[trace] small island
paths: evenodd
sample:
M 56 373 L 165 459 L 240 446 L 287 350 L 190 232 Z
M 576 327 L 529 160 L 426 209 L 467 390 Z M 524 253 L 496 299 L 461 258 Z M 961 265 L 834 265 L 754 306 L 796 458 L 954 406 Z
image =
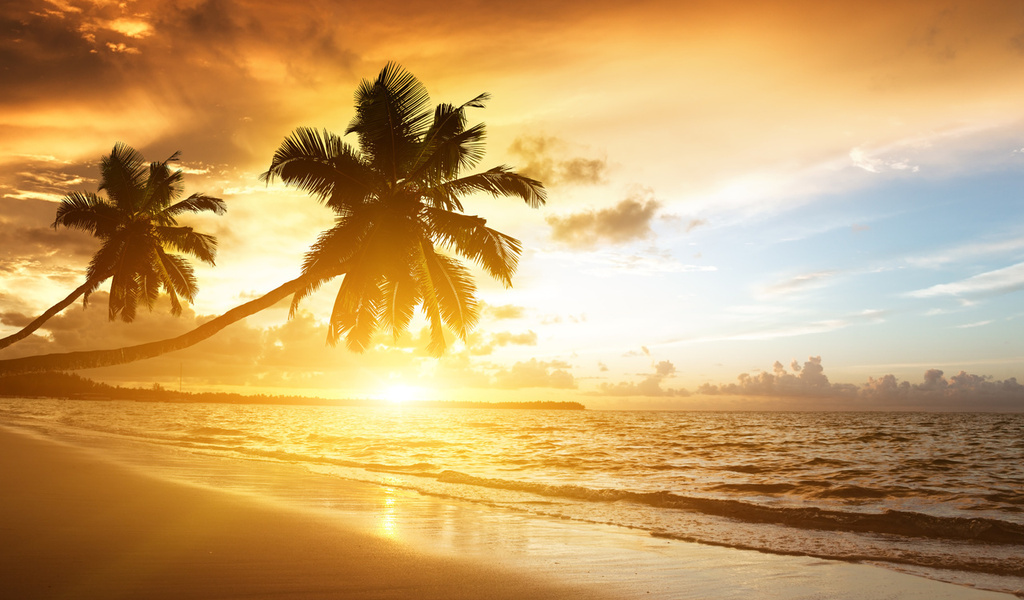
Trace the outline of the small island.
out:
M 143 402 L 248 404 L 271 405 L 350 406 L 378 406 L 382 401 L 375 399 L 338 399 L 290 395 L 246 394 L 222 392 L 189 392 L 172 390 L 156 384 L 149 388 L 138 388 L 115 386 L 91 380 L 76 374 L 61 372 L 47 372 L 39 374 L 19 374 L 0 377 L 0 397 L 53 398 L 89 401 L 118 400 Z M 461 408 L 552 410 L 585 410 L 585 405 L 575 402 L 528 401 L 522 402 L 447 401 L 407 401 L 404 406 L 431 408 Z

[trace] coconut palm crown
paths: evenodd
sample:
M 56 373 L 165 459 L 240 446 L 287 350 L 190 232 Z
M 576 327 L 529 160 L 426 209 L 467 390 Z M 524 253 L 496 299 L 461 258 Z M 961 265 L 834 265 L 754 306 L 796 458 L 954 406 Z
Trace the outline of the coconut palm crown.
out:
M 88 231 L 103 242 L 88 266 L 84 301 L 106 278 L 111 278 L 109 302 L 109 318 L 130 322 L 135 319 L 138 302 L 143 302 L 151 309 L 162 288 L 168 294 L 173 314 L 178 315 L 182 312 L 180 297 L 192 304 L 198 290 L 193 268 L 183 256 L 169 252 L 174 250 L 213 265 L 215 261 L 216 240 L 213 236 L 196 232 L 192 227 L 178 225 L 177 218 L 181 214 L 209 211 L 219 215 L 226 211 L 225 203 L 220 199 L 197 193 L 183 199 L 183 173 L 168 165 L 180 159 L 178 151 L 162 162 L 153 162 L 147 166 L 141 154 L 125 144 L 116 143 L 110 155 L 102 158 L 99 191 L 107 193 L 105 197 L 89 192 L 77 192 L 66 195 L 59 205 L 53 227 L 61 226 Z
M 454 255 L 473 261 L 509 288 L 523 247 L 518 240 L 488 227 L 484 218 L 465 214 L 461 198 L 474 193 L 519 197 L 534 209 L 545 203 L 544 185 L 503 165 L 465 176 L 484 156 L 485 125 L 466 126 L 466 109 L 483 107 L 489 96 L 484 93 L 459 106 L 440 104 L 431 110 L 429 97 L 423 84 L 397 64 L 388 63 L 375 80 L 363 80 L 355 94 L 355 114 L 344 134 L 357 134 L 358 150 L 331 132 L 299 127 L 282 142 L 262 179 L 267 182 L 277 179 L 307 191 L 335 212 L 337 224 L 321 234 L 306 255 L 301 271 L 307 282 L 293 296 L 292 313 L 301 300 L 340 273 L 344 273 L 330 319 L 327 341 L 334 346 L 343 335 L 349 349 L 359 352 L 367 348 L 379 327 L 397 336 L 407 329 L 418 305 L 430 327 L 429 352 L 438 356 L 446 349 L 445 325 L 464 340 L 480 315 L 471 271 Z

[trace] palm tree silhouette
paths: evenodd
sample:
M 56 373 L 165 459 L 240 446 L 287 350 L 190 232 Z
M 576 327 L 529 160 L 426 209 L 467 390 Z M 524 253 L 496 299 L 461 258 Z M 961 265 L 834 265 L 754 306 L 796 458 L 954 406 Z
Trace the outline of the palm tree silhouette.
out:
M 429 352 L 439 356 L 445 349 L 444 325 L 464 339 L 479 317 L 472 275 L 459 260 L 443 252 L 449 251 L 476 262 L 489 274 L 509 288 L 522 249 L 520 241 L 487 227 L 484 218 L 464 214 L 460 197 L 475 191 L 521 198 L 534 208 L 545 202 L 544 186 L 503 166 L 461 177 L 462 171 L 476 167 L 483 155 L 484 125 L 466 126 L 466 108 L 482 108 L 489 96 L 482 94 L 460 106 L 441 104 L 431 111 L 426 88 L 411 74 L 390 62 L 373 82 L 364 80 L 356 92 L 356 114 L 345 132 L 358 135 L 359 151 L 334 134 L 300 127 L 280 145 L 263 180 L 278 179 L 309 192 L 334 211 L 337 225 L 322 233 L 305 257 L 302 273 L 309 280 L 293 297 L 292 314 L 302 299 L 323 284 L 338 267 L 345 272 L 332 310 L 327 339 L 333 346 L 343 334 L 349 350 L 364 351 L 379 326 L 391 331 L 396 338 L 407 328 L 418 304 L 430 325 Z
M 268 182 L 277 179 L 311 193 L 336 213 L 336 225 L 320 235 L 307 254 L 298 277 L 179 336 L 125 348 L 64 353 L 0 360 L 0 374 L 109 366 L 149 358 L 196 344 L 227 326 L 292 296 L 292 315 L 301 300 L 337 276 L 344 275 L 331 316 L 327 342 L 335 344 L 343 335 L 350 350 L 365 350 L 377 328 L 384 327 L 396 336 L 407 328 L 417 306 L 422 306 L 432 332 L 428 349 L 436 355 L 445 351 L 444 324 L 464 338 L 479 317 L 471 273 L 446 250 L 476 262 L 495 279 L 509 286 L 521 252 L 520 241 L 486 227 L 484 218 L 463 214 L 462 196 L 478 192 L 518 197 L 535 209 L 545 203 L 544 185 L 503 166 L 464 176 L 460 173 L 475 166 L 483 156 L 484 125 L 466 126 L 465 109 L 482 107 L 488 97 L 485 93 L 458 107 L 443 103 L 431 112 L 425 86 L 398 65 L 389 62 L 374 81 L 364 80 L 356 90 L 356 115 L 345 132 L 358 135 L 359 151 L 332 134 L 300 127 L 284 140 L 261 178 Z
M 162 288 L 168 294 L 173 315 L 180 315 L 182 309 L 179 296 L 192 304 L 198 289 L 192 266 L 181 255 L 168 253 L 169 248 L 214 265 L 217 240 L 212 236 L 196 232 L 190 227 L 178 225 L 176 217 L 183 213 L 209 211 L 222 215 L 227 208 L 222 200 L 201 194 L 193 194 L 182 200 L 183 176 L 181 170 L 172 170 L 169 164 L 178 160 L 179 151 L 162 162 L 153 162 L 147 167 L 141 154 L 125 144 L 116 143 L 110 155 L 101 159 L 99 191 L 106 191 L 106 198 L 92 192 L 74 192 L 65 196 L 58 207 L 53 228 L 61 226 L 87 231 L 103 242 L 89 264 L 85 283 L 19 331 L 0 340 L 0 349 L 26 337 L 81 296 L 87 304 L 89 296 L 108 278 L 112 280 L 108 305 L 109 318 L 130 322 L 134 320 L 138 303 L 142 301 L 151 309 Z

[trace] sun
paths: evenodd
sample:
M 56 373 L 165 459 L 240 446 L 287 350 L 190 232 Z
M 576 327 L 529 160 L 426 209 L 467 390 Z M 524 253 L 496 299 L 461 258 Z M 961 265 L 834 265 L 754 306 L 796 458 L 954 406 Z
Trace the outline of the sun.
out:
M 421 388 L 415 386 L 403 385 L 394 385 L 387 388 L 382 394 L 382 398 L 391 404 L 398 405 L 422 399 L 423 392 Z

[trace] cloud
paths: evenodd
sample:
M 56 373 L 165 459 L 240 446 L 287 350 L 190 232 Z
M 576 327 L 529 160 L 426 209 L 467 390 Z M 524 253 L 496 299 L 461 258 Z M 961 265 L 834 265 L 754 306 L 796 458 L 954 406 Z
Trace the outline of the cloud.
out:
M 540 387 L 545 388 L 572 389 L 577 387 L 574 377 L 568 371 L 571 365 L 561 361 L 552 361 L 548 362 L 531 359 L 527 362 L 518 362 L 508 369 L 502 369 L 494 374 L 493 387 L 504 389 L 516 389 Z
M 970 328 L 980 327 L 991 324 L 995 321 L 992 320 L 984 320 L 982 321 L 975 322 L 959 325 L 955 327 L 963 329 Z
M 1018 250 L 1024 248 L 1024 237 L 1015 237 L 1006 240 L 965 244 L 928 255 L 909 258 L 907 262 L 914 266 L 929 268 L 937 268 L 947 264 L 971 260 L 981 256 L 999 256 L 1010 257 L 1015 255 Z
M 1019 263 L 1005 268 L 983 273 L 956 282 L 935 285 L 927 288 L 907 293 L 908 297 L 925 298 L 944 296 L 977 295 L 998 295 L 1024 289 L 1024 263 Z
M 552 239 L 573 247 L 582 248 L 592 247 L 602 242 L 620 244 L 650 237 L 653 233 L 650 226 L 661 203 L 647 195 L 634 194 L 618 203 L 615 207 L 560 216 L 555 215 L 547 217 L 546 221 L 552 228 Z
M 685 389 L 662 388 L 663 381 L 676 373 L 676 368 L 670 361 L 664 360 L 655 364 L 653 373 L 646 374 L 642 380 L 638 382 L 601 383 L 598 391 L 592 395 L 619 397 L 632 396 L 655 397 L 678 396 L 687 396 L 691 394 Z
M 567 144 L 558 138 L 538 136 L 523 136 L 515 139 L 509 148 L 509 152 L 525 160 L 525 164 L 518 168 L 518 172 L 524 175 L 541 181 L 550 186 L 562 184 L 587 185 L 596 185 L 604 182 L 608 163 L 603 159 L 576 157 L 561 159 L 553 157 L 554 153 L 564 154 Z
M 715 396 L 754 396 L 780 398 L 814 398 L 823 402 L 819 407 L 872 410 L 889 409 L 914 410 L 1024 410 L 1024 387 L 1013 377 L 1002 381 L 961 371 L 947 380 L 942 369 L 928 369 L 924 372 L 923 381 L 918 384 L 898 380 L 892 373 L 878 378 L 871 377 L 862 385 L 831 383 L 824 372 L 821 357 L 811 357 L 802 366 L 795 360 L 791 362 L 789 370 L 779 362 L 775 362 L 771 372 L 742 373 L 737 378 L 737 383 L 718 385 L 706 383 L 696 388 L 696 394 Z
M 764 293 L 770 295 L 780 295 L 792 293 L 798 291 L 820 287 L 827 280 L 838 274 L 838 271 L 819 271 L 815 272 L 801 274 L 779 282 L 770 285 L 762 289 Z
M 717 394 L 732 395 L 783 396 L 821 396 L 849 392 L 846 386 L 837 387 L 832 385 L 824 374 L 820 356 L 809 358 L 802 366 L 795 360 L 789 365 L 792 372 L 788 372 L 783 364 L 777 361 L 773 365 L 772 372 L 761 371 L 754 374 L 742 373 L 737 377 L 738 383 L 719 385 L 704 384 L 697 388 L 697 393 L 713 395 Z
M 488 355 L 492 354 L 495 348 L 511 345 L 530 346 L 537 346 L 538 335 L 532 330 L 524 333 L 514 334 L 510 332 L 501 332 L 490 334 L 472 334 L 469 350 L 470 354 L 476 356 Z
M 688 233 L 697 228 L 708 224 L 708 221 L 704 219 L 691 219 L 684 230 Z
M 870 155 L 860 147 L 856 147 L 850 151 L 849 156 L 854 166 L 872 173 L 880 173 L 886 170 L 917 172 L 919 171 L 919 166 L 910 164 L 909 160 L 905 158 L 895 159 L 888 159 Z
M 499 320 L 510 319 L 519 319 L 525 317 L 526 310 L 523 306 L 509 305 L 502 305 L 498 306 L 483 303 L 483 313 L 493 319 Z
M 58 275 L 65 278 L 69 273 L 80 273 L 84 282 L 85 266 L 89 258 L 99 247 L 99 242 L 86 232 L 66 229 L 56 230 L 49 226 L 55 217 L 55 204 L 44 200 L 0 198 L 0 272 L 11 273 L 23 272 L 34 277 Z M 6 282 L 11 286 L 15 282 Z

